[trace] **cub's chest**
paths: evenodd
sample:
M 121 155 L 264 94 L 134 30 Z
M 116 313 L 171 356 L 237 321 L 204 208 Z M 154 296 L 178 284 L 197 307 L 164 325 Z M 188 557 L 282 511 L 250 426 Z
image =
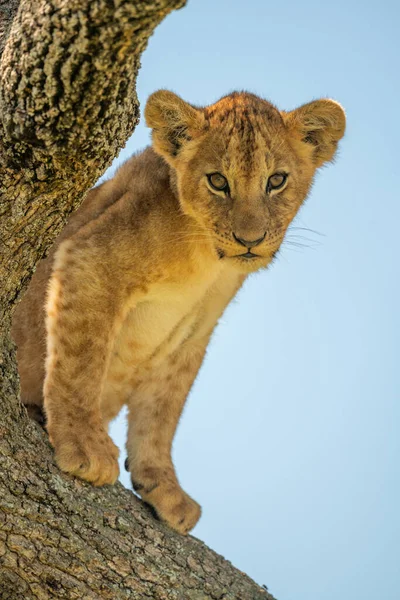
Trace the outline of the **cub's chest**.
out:
M 111 367 L 121 367 L 122 363 L 131 368 L 156 355 L 160 358 L 170 354 L 190 336 L 192 335 L 203 309 L 204 300 L 214 282 L 214 279 L 185 285 L 170 285 L 160 286 L 152 291 L 144 300 L 136 305 L 127 315 L 115 340 Z

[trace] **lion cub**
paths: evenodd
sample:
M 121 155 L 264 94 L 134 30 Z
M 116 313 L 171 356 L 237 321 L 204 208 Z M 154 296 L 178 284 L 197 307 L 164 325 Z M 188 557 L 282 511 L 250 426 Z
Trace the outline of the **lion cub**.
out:
M 339 103 L 326 99 L 314 101 L 291 112 L 281 112 L 267 101 L 249 93 L 233 93 L 205 108 L 191 106 L 170 91 L 159 91 L 150 96 L 145 109 L 146 122 L 152 129 L 153 146 L 124 163 L 113 179 L 90 191 L 80 209 L 73 215 L 48 258 L 39 265 L 28 290 L 15 313 L 13 333 L 17 346 L 23 400 L 32 413 L 44 404 L 49 435 L 60 469 L 98 485 L 113 484 L 119 475 L 118 450 L 107 433 L 108 424 L 126 403 L 129 410 L 128 456 L 133 486 L 164 521 L 180 533 L 187 533 L 200 518 L 201 507 L 181 489 L 171 458 L 172 441 L 184 403 L 202 362 L 212 332 L 223 311 L 250 273 L 268 266 L 279 249 L 287 229 L 307 195 L 316 169 L 332 159 L 345 128 L 345 115 Z

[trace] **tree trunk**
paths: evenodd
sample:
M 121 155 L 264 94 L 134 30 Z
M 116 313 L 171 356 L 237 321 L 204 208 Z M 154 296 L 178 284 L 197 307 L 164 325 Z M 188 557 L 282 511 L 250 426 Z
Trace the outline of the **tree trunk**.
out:
M 137 598 L 208 600 L 271 600 L 272 596 L 195 538 L 179 536 L 154 519 L 149 510 L 129 491 L 119 484 L 99 489 L 62 474 L 55 465 L 46 434 L 27 415 L 20 402 L 14 348 L 9 336 L 12 309 L 28 282 L 38 261 L 43 257 L 70 214 L 80 203 L 85 193 L 106 169 L 134 130 L 139 114 L 135 85 L 140 56 L 154 28 L 169 11 L 183 6 L 185 0 L 0 0 L 0 386 L 0 600 L 60 599 L 114 599 Z

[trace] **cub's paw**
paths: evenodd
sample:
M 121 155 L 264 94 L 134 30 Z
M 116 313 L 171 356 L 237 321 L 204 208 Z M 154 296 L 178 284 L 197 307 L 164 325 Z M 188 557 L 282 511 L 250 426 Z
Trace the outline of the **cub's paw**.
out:
M 56 462 L 61 470 L 90 482 L 96 486 L 115 483 L 119 475 L 119 467 L 118 462 L 119 450 L 105 431 L 101 429 L 95 429 L 80 435 L 69 433 L 55 437 L 50 435 L 50 439 L 55 449 Z
M 179 484 L 165 483 L 167 484 L 160 483 L 147 492 L 143 489 L 138 489 L 141 496 L 144 501 L 152 506 L 158 517 L 176 531 L 185 535 L 196 525 L 201 515 L 201 506 L 183 491 Z

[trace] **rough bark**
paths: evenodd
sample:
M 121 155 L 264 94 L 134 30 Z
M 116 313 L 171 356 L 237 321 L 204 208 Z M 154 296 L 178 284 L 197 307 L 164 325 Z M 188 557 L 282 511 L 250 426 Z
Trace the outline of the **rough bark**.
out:
M 154 519 L 147 508 L 130 492 L 120 485 L 98 489 L 62 474 L 55 465 L 46 434 L 30 420 L 20 402 L 14 348 L 8 335 L 12 309 L 33 273 L 37 261 L 44 256 L 72 210 L 78 206 L 86 192 L 104 171 L 132 133 L 139 115 L 135 87 L 140 55 L 154 28 L 168 12 L 183 5 L 184 0 L 0 0 L 0 433 L 0 600 L 22 600 L 55 598 L 78 599 L 111 599 L 140 598 L 204 600 L 242 600 L 273 599 L 270 595 L 195 538 L 178 536 Z

